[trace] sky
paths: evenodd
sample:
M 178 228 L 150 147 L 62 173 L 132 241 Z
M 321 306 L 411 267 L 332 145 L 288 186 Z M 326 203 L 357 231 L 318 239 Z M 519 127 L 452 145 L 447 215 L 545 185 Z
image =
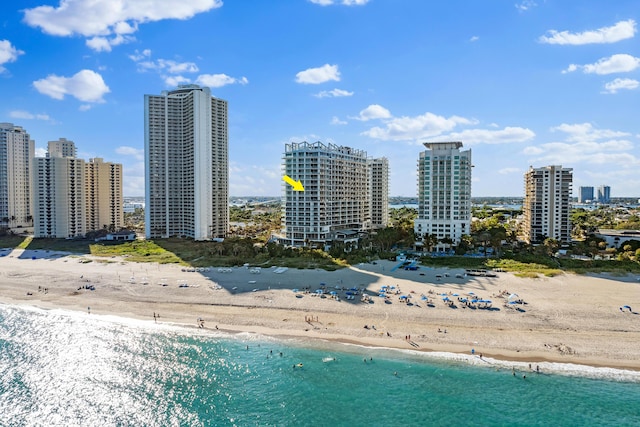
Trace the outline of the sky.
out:
M 560 165 L 574 169 L 573 196 L 580 186 L 610 185 L 612 197 L 640 197 L 640 37 L 637 33 L 640 11 L 637 0 L 600 1 L 526 0 L 433 0 L 25 0 L 0 2 L 0 120 L 24 127 L 35 141 L 37 156 L 45 154 L 48 141 L 63 137 L 75 142 L 81 158 L 99 157 L 124 165 L 124 196 L 144 196 L 144 94 L 157 94 L 188 82 L 211 87 L 213 95 L 228 101 L 230 186 L 231 196 L 282 196 L 282 156 L 287 142 L 320 141 L 366 150 L 368 156 L 389 158 L 391 196 L 415 196 L 417 192 L 416 163 L 425 141 L 461 141 L 473 154 L 472 196 L 524 196 L 524 172 L 531 166 Z

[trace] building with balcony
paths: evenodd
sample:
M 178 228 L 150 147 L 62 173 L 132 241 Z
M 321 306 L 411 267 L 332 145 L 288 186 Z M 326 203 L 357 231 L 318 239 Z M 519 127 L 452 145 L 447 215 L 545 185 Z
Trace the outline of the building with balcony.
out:
M 368 159 L 368 165 L 369 181 L 368 186 L 370 194 L 369 200 L 371 228 L 374 229 L 386 228 L 389 224 L 389 167 L 388 158 L 384 158 Z
M 52 157 L 58 157 L 77 158 L 77 150 L 74 142 L 66 139 L 67 138 L 60 138 L 57 140 L 48 142 L 47 156 Z
M 284 183 L 284 198 L 283 237 L 279 239 L 281 243 L 297 246 L 314 246 L 323 247 L 334 242 L 357 243 L 359 234 L 373 229 L 372 215 L 376 217 L 376 227 L 382 227 L 388 220 L 388 163 L 386 159 L 368 159 L 365 151 L 349 147 L 332 144 L 302 142 L 286 144 L 283 159 L 283 173 L 296 181 L 300 180 L 304 187 L 304 191 L 296 191 L 288 184 Z
M 163 92 L 159 95 L 145 95 L 144 101 L 145 105 L 144 123 L 145 131 L 145 176 L 146 180 L 145 203 L 145 233 L 147 238 L 178 237 L 188 237 L 197 240 L 207 240 L 226 237 L 229 225 L 228 140 L 227 101 L 212 97 L 209 88 L 195 85 L 182 85 L 175 90 Z
M 523 204 L 523 219 L 522 238 L 529 243 L 541 243 L 547 238 L 552 238 L 562 242 L 570 242 L 571 225 L 569 217 L 572 186 L 572 168 L 564 168 L 560 165 L 537 168 L 531 167 L 525 174 L 525 196 Z
M 123 212 L 123 196 L 122 165 L 109 162 L 104 162 L 102 158 L 91 158 L 85 165 L 85 187 L 87 231 L 91 231 L 105 229 L 112 231 L 120 230 L 124 225 Z
M 22 228 L 31 227 L 33 223 L 32 188 L 32 174 L 34 151 L 34 142 L 24 128 L 10 123 L 0 123 L 0 227 L 13 228 Z
M 33 176 L 34 190 L 34 238 L 70 238 L 83 237 L 86 232 L 85 177 L 85 161 L 81 159 L 49 155 L 48 157 L 35 157 L 34 162 Z
M 424 144 L 426 150 L 420 153 L 418 161 L 418 216 L 414 222 L 414 230 L 417 239 L 416 246 L 423 247 L 427 246 L 440 251 L 448 249 L 458 244 L 463 235 L 470 234 L 471 214 L 471 150 L 461 150 L 463 142 L 428 142 Z M 424 241 L 429 238 L 429 242 Z

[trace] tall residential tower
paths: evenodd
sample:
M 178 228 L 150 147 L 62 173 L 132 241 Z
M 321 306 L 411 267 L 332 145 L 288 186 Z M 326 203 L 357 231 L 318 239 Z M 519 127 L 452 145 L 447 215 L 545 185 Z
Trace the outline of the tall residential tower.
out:
M 146 238 L 177 237 L 189 237 L 195 240 L 205 240 L 224 237 L 227 233 L 229 220 L 228 143 L 227 102 L 211 96 L 210 88 L 194 85 L 183 85 L 172 91 L 163 91 L 161 95 L 145 95 L 145 171 L 146 183 L 145 224 Z
M 571 226 L 569 216 L 572 186 L 572 168 L 563 168 L 560 164 L 538 168 L 531 167 L 525 174 L 525 196 L 523 204 L 523 212 L 524 218 L 522 231 L 524 240 L 530 243 L 541 243 L 547 238 L 552 238 L 562 242 L 570 242 Z
M 32 169 L 34 153 L 34 142 L 23 128 L 9 123 L 0 123 L 0 227 L 16 228 L 31 227 L 33 220 L 32 193 Z
M 68 238 L 83 237 L 87 230 L 86 217 L 85 178 L 85 160 L 75 158 L 75 147 L 71 141 L 62 140 L 49 142 L 49 148 L 53 150 L 47 153 L 47 157 L 36 157 L 34 163 L 33 179 L 34 187 L 34 237 L 39 238 Z M 58 150 L 63 144 L 69 150 Z
M 368 159 L 365 151 L 349 147 L 332 144 L 302 142 L 286 144 L 283 160 L 283 173 L 296 181 L 300 180 L 304 187 L 304 191 L 296 191 L 289 185 L 285 183 L 285 199 L 283 225 L 285 235 L 281 242 L 295 246 L 317 245 L 322 246 L 334 241 L 357 242 L 360 232 L 368 231 L 374 227 L 385 227 L 388 220 L 388 163 L 386 159 Z
M 471 150 L 461 151 L 462 142 L 428 142 L 423 144 L 427 149 L 420 153 L 418 161 L 418 216 L 414 223 L 414 231 L 420 241 L 433 236 L 440 242 L 435 245 L 438 249 L 443 249 L 459 243 L 462 235 L 470 234 L 471 212 Z
M 105 229 L 112 231 L 120 230 L 124 225 L 123 212 L 123 198 L 122 165 L 109 162 L 104 162 L 102 158 L 91 158 L 85 165 L 85 184 L 86 214 L 87 230 L 91 231 Z

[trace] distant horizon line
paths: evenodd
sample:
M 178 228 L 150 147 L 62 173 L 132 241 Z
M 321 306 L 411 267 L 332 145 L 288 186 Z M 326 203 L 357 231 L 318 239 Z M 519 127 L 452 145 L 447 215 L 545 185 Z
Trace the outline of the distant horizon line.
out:
M 508 198 L 517 199 L 524 199 L 524 196 L 511 196 L 503 195 L 501 196 L 472 196 L 471 199 L 488 198 L 499 198 L 510 199 Z M 284 196 L 276 196 L 254 195 L 248 196 L 244 195 L 242 196 L 230 196 L 230 198 L 270 198 L 274 199 L 278 198 L 282 198 Z M 610 197 L 610 199 L 640 199 L 640 196 L 613 196 L 615 197 Z M 389 198 L 418 198 L 417 195 L 408 196 L 402 195 L 397 195 L 395 196 L 389 196 Z M 122 198 L 145 198 L 145 196 L 126 196 L 126 195 Z M 572 196 L 572 198 L 577 198 L 577 196 Z

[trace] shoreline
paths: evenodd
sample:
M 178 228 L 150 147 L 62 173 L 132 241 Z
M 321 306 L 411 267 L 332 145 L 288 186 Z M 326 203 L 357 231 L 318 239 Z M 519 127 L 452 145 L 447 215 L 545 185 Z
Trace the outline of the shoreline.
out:
M 196 333 L 201 336 L 243 340 L 251 337 L 259 341 L 280 342 L 288 346 L 293 345 L 333 354 L 332 351 L 361 355 L 367 357 L 372 355 L 376 358 L 385 357 L 393 353 L 396 357 L 416 359 L 422 362 L 446 362 L 502 371 L 515 371 L 517 375 L 557 375 L 609 381 L 640 383 L 640 370 L 618 366 L 579 363 L 566 360 L 560 361 L 542 358 L 534 358 L 524 355 L 515 357 L 485 353 L 483 357 L 453 350 L 449 348 L 435 349 L 410 349 L 397 346 L 380 346 L 371 342 L 331 336 L 318 338 L 299 335 L 283 334 L 273 331 L 266 333 L 243 329 L 207 328 L 199 328 L 195 325 L 165 322 L 155 323 L 147 319 L 141 319 L 120 316 L 116 314 L 93 314 L 99 321 L 116 323 L 139 328 L 147 328 L 153 325 L 159 326 L 161 330 L 180 331 L 177 333 Z M 83 317 L 88 315 L 80 311 L 56 308 L 44 308 L 32 305 L 0 303 L 0 305 L 25 310 L 60 311 L 65 316 Z
M 522 364 L 556 363 L 640 371 L 640 315 L 618 311 L 624 305 L 639 306 L 640 286 L 633 277 L 619 278 L 565 275 L 555 278 L 523 279 L 501 272 L 497 278 L 468 277 L 456 279 L 459 270 L 421 268 L 419 272 L 398 270 L 391 272 L 395 263 L 384 261 L 331 272 L 312 270 L 289 270 L 263 269 L 258 275 L 243 267 L 234 268 L 230 274 L 215 268 L 199 272 L 187 272 L 181 266 L 129 263 L 124 259 L 110 259 L 33 251 L 13 250 L 10 255 L 0 258 L 0 301 L 19 306 L 27 305 L 47 309 L 61 309 L 107 315 L 151 321 L 157 312 L 161 323 L 195 327 L 196 318 L 205 319 L 205 330 L 232 334 L 250 333 L 268 337 L 329 342 L 371 348 L 392 349 L 426 354 L 443 352 L 472 357 L 470 349 L 486 358 Z M 445 305 L 438 294 L 463 295 L 471 291 L 493 300 L 494 310 L 470 309 L 455 301 L 456 309 Z M 388 304 L 377 294 L 382 286 L 395 286 L 411 297 L 412 305 L 400 302 L 398 295 L 391 292 Z M 510 309 L 498 292 L 507 289 L 525 301 L 521 312 Z M 350 288 L 364 289 L 374 303 L 343 299 Z M 327 289 L 345 288 L 334 291 L 340 300 L 311 296 L 320 283 Z M 421 300 L 420 295 L 428 296 L 434 305 L 430 308 Z M 311 293 L 292 292 L 309 286 Z M 37 289 L 47 283 L 47 294 Z M 94 291 L 83 289 L 86 284 L 96 287 Z

